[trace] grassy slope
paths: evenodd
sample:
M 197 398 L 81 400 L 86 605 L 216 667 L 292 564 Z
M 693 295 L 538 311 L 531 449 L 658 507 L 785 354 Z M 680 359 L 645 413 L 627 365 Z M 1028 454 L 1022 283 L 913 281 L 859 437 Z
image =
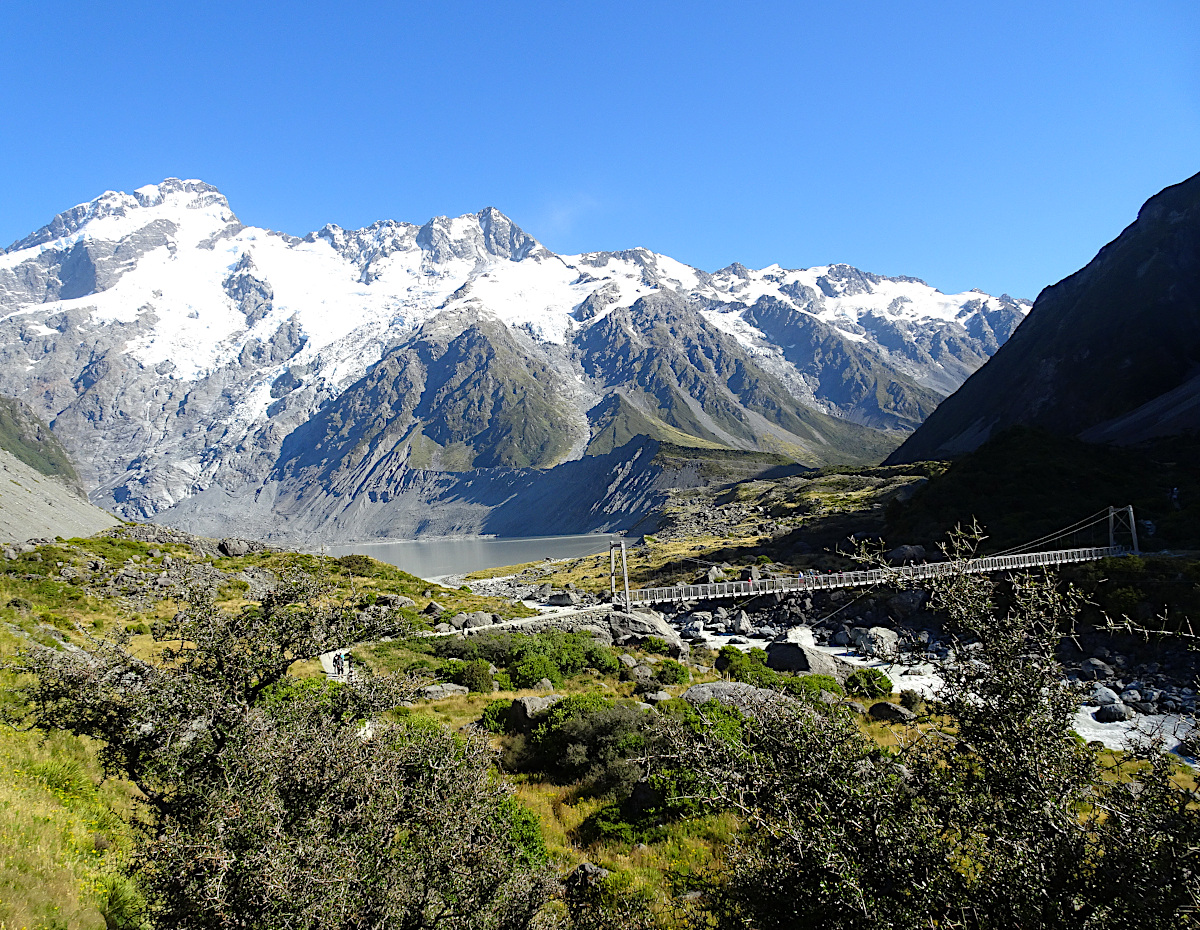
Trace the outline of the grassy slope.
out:
M 61 734 L 23 733 L 0 727 L 0 929 L 32 928 L 104 928 L 100 907 L 105 876 L 114 872 L 130 845 L 129 821 L 136 789 L 124 781 L 104 781 L 91 742 Z M 0 664 L 13 656 L 31 640 L 51 644 L 59 638 L 81 644 L 88 635 L 100 636 L 118 629 L 143 630 L 156 619 L 167 619 L 183 606 L 168 598 L 147 603 L 92 593 L 87 585 L 60 578 L 58 562 L 78 569 L 93 559 L 103 559 L 115 570 L 134 557 L 142 567 L 159 567 L 162 558 L 148 556 L 154 545 L 100 535 L 39 548 L 40 562 L 30 553 L 14 561 L 0 560 Z M 514 618 L 532 613 L 523 606 L 437 587 L 382 563 L 374 563 L 367 574 L 354 574 L 336 560 L 290 553 L 257 553 L 241 558 L 211 560 L 225 572 L 254 567 L 278 571 L 288 566 L 325 567 L 340 596 L 362 597 L 388 591 L 412 597 L 422 609 L 432 598 L 453 611 L 485 610 Z M 245 603 L 245 584 L 236 580 L 221 587 L 219 603 L 231 610 Z M 148 632 L 136 632 L 130 646 L 140 657 L 153 658 L 156 648 Z M 188 547 L 158 547 L 177 560 L 196 559 Z M 292 673 L 302 676 L 321 673 L 318 662 L 298 663 Z M 0 689 L 12 686 L 14 678 L 0 671 Z
M 73 486 L 79 486 L 79 478 L 65 450 L 51 432 L 48 426 L 35 416 L 26 406 L 16 399 L 0 396 L 0 449 L 4 449 L 21 461 L 45 475 L 58 478 Z

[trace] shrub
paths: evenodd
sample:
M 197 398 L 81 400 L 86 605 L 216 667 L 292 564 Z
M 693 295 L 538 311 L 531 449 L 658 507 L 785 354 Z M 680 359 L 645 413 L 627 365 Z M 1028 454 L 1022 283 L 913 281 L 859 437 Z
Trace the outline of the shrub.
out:
M 660 682 L 666 685 L 686 684 L 690 679 L 690 674 L 686 666 L 672 659 L 665 659 L 657 666 L 656 676 Z
M 507 731 L 510 711 L 513 701 L 505 699 L 499 699 L 491 702 L 485 707 L 478 722 L 479 726 L 488 732 L 501 734 Z
M 918 691 L 911 689 L 905 689 L 900 692 L 900 704 L 914 713 L 920 714 L 925 713 L 927 706 L 924 698 Z
M 669 647 L 665 639 L 655 636 L 649 636 L 646 640 L 642 647 L 645 652 L 652 654 L 666 655 L 669 651 Z
M 350 574 L 365 577 L 371 577 L 375 575 L 378 563 L 368 556 L 361 554 L 349 554 L 335 559 L 336 564 Z
M 534 687 L 543 679 L 547 679 L 553 684 L 558 685 L 562 680 L 562 676 L 558 666 L 547 656 L 539 654 L 533 654 L 524 657 L 510 669 L 510 676 L 514 684 L 519 688 L 527 688 Z
M 493 679 L 490 665 L 486 660 L 476 659 L 462 664 L 453 676 L 452 680 L 456 683 L 466 687 L 472 692 L 481 693 L 491 693 L 493 689 Z
M 809 698 L 815 700 L 819 698 L 822 691 L 829 692 L 838 696 L 843 696 L 845 692 L 841 685 L 832 676 L 812 675 L 780 676 L 780 683 L 784 690 L 792 694 Z
M 892 693 L 893 683 L 887 675 L 877 669 L 871 668 L 862 668 L 851 674 L 846 680 L 846 690 L 852 695 L 874 699 L 884 697 Z
M 13 597 L 7 602 L 7 606 L 23 613 L 32 610 L 33 605 L 30 601 L 22 597 Z

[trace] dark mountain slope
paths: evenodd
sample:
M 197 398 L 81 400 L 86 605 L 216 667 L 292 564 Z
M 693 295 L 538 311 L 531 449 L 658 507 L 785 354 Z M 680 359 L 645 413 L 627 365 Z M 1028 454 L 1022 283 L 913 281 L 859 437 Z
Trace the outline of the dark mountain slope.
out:
M 1199 174 L 1154 196 L 1144 205 L 1136 220 L 1079 272 L 1044 290 L 1012 337 L 887 460 L 893 464 L 951 456 L 974 449 L 997 430 L 1016 424 L 1037 426 L 1055 434 L 1123 443 L 1200 428 L 1200 386 L 1192 380 L 1200 369 L 1200 178 Z

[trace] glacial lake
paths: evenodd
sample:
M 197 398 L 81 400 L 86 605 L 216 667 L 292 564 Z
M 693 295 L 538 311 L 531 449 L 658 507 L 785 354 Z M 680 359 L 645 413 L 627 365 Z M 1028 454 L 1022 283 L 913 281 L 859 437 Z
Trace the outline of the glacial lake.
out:
M 605 534 L 588 534 L 521 538 L 449 538 L 357 544 L 325 547 L 322 551 L 329 555 L 363 554 L 394 565 L 409 573 L 425 579 L 436 579 L 443 576 L 535 561 L 578 557 L 607 552 L 610 541 L 622 537 Z

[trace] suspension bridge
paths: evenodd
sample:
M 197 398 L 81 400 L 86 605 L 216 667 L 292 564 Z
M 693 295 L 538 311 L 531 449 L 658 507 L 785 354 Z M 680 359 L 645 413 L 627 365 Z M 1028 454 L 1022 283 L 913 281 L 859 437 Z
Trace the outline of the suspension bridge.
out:
M 731 599 L 776 594 L 780 595 L 928 580 L 959 574 L 986 573 L 1079 563 L 1139 552 L 1137 529 L 1132 506 L 1116 508 L 1110 506 L 1063 529 L 999 553 L 960 560 L 906 564 L 891 567 L 820 574 L 813 573 L 736 581 L 638 588 L 629 587 L 626 544 L 624 540 L 610 543 L 610 588 L 613 603 L 629 609 L 670 602 Z M 1103 527 L 1107 521 L 1108 546 L 1062 548 L 1062 542 Z M 619 589 L 617 570 L 618 551 L 623 587 Z M 1118 544 L 1118 537 L 1127 535 L 1131 545 Z

